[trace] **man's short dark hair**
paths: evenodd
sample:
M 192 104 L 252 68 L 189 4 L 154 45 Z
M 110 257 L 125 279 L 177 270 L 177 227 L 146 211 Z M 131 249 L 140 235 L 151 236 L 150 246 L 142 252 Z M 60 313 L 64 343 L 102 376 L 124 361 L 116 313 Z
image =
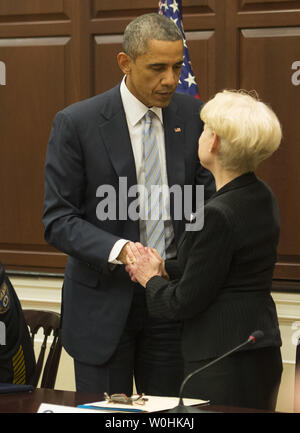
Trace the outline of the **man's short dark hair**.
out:
M 173 21 L 165 16 L 157 13 L 152 13 L 139 16 L 127 25 L 124 33 L 123 44 L 123 51 L 127 54 L 134 60 L 140 55 L 145 54 L 147 51 L 148 42 L 152 40 L 175 41 L 183 39 L 181 31 Z

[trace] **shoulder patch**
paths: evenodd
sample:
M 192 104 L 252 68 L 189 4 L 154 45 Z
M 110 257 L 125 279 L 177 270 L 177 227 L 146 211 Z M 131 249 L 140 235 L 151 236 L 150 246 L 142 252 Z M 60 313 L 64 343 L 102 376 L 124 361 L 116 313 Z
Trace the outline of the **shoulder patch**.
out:
M 10 302 L 9 291 L 9 290 L 5 281 L 4 281 L 0 288 L 0 315 L 5 313 L 8 311 Z

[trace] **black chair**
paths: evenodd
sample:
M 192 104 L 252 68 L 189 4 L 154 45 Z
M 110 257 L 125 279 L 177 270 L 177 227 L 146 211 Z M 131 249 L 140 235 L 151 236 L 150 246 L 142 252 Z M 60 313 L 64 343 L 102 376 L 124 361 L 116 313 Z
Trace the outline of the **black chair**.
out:
M 42 373 L 41 388 L 47 388 L 54 389 L 59 363 L 62 349 L 61 338 L 60 323 L 61 319 L 60 314 L 51 311 L 31 310 L 27 310 L 23 310 L 26 323 L 29 327 L 33 346 L 35 336 L 39 329 L 43 327 L 44 337 L 37 362 L 35 373 L 31 384 L 36 388 Z M 53 340 L 45 364 L 44 369 L 43 366 L 47 344 L 47 340 L 51 333 L 53 333 Z

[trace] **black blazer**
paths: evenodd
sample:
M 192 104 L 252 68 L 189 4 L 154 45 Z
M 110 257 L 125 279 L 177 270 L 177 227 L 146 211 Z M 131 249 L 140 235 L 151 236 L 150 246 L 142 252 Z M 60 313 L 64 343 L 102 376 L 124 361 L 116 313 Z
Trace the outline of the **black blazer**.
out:
M 116 241 L 122 238 L 139 241 L 139 221 L 117 218 L 100 221 L 97 216 L 97 207 L 102 199 L 96 195 L 99 186 L 110 185 L 117 193 L 111 204 L 119 208 L 119 177 L 126 178 L 128 188 L 137 184 L 135 164 L 128 128 L 120 94 L 119 85 L 105 93 L 69 106 L 55 116 L 47 151 L 45 173 L 45 197 L 43 222 L 45 227 L 45 237 L 46 241 L 69 256 L 65 274 L 62 303 L 62 333 L 63 345 L 70 355 L 79 361 L 94 364 L 101 364 L 108 360 L 115 349 L 124 328 L 131 304 L 134 286 L 123 266 L 117 266 L 112 272 L 108 265 L 109 254 Z M 201 168 L 197 156 L 198 139 L 202 130 L 202 123 L 199 116 L 201 102 L 185 95 L 175 94 L 167 108 L 163 109 L 167 170 L 169 185 L 178 185 L 203 183 L 207 186 L 211 185 L 211 178 L 206 171 Z M 175 240 L 178 240 L 184 229 L 184 221 L 174 221 Z M 128 206 L 135 199 L 131 197 L 128 201 Z
M 160 277 L 151 277 L 146 288 L 147 302 L 150 314 L 156 317 L 183 320 L 183 352 L 186 360 L 196 360 L 207 359 L 220 355 L 246 340 L 253 331 L 262 330 L 266 336 L 253 347 L 280 346 L 281 342 L 275 305 L 270 294 L 279 234 L 279 213 L 276 201 L 268 186 L 256 177 L 254 173 L 247 173 L 235 179 L 216 192 L 204 207 L 204 225 L 202 231 L 186 232 L 182 237 L 178 248 L 178 261 L 166 262 L 166 267 L 173 281 L 169 282 Z

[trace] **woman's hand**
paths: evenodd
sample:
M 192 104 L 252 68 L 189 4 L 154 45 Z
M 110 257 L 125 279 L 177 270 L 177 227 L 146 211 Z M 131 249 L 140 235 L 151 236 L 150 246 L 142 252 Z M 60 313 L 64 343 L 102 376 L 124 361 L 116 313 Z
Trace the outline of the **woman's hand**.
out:
M 161 271 L 162 277 L 169 280 L 170 278 L 167 272 L 166 271 L 165 266 L 165 262 L 161 257 L 157 251 L 156 249 L 150 248 L 152 252 L 160 262 L 161 266 Z
M 144 288 L 151 277 L 158 275 L 161 276 L 167 275 L 166 274 L 164 266 L 164 261 L 157 252 L 157 251 L 153 249 L 148 247 L 144 247 L 143 244 L 130 242 L 127 246 L 127 263 L 129 263 L 125 268 L 129 274 L 132 281 L 140 283 Z

